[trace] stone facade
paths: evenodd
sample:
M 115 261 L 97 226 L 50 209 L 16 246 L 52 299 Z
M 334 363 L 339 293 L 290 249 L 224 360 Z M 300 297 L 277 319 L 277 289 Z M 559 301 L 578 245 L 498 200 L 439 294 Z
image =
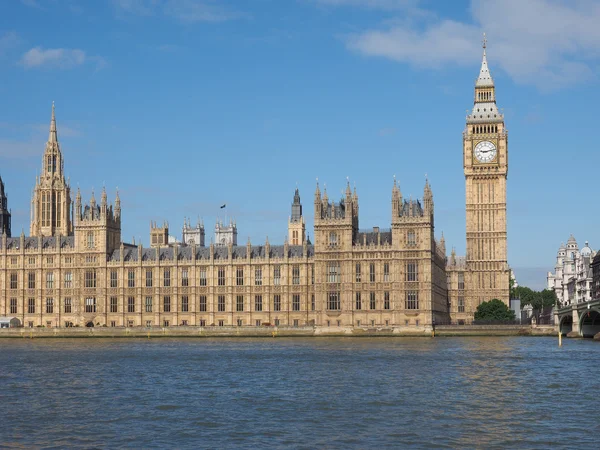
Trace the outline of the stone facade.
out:
M 488 67 L 486 52 L 486 44 L 484 39 L 483 58 L 479 76 L 475 83 L 474 104 L 473 109 L 466 119 L 466 127 L 463 133 L 463 163 L 466 186 L 466 256 L 463 264 L 449 265 L 448 270 L 457 274 L 452 273 L 449 279 L 458 284 L 459 277 L 464 280 L 466 288 L 464 292 L 465 321 L 472 317 L 477 307 L 481 302 L 497 298 L 509 305 L 509 277 L 510 271 L 507 260 L 506 185 L 508 169 L 508 135 L 504 122 L 504 117 L 496 104 L 495 86 Z M 451 288 L 452 295 L 456 295 L 456 299 L 450 298 L 451 306 L 456 305 L 458 315 L 458 306 L 459 295 L 456 283 Z
M 596 254 L 589 246 L 587 240 L 584 246 L 580 251 L 576 240 L 572 234 L 568 240 L 566 246 L 562 242 L 557 254 L 554 274 L 548 271 L 547 278 L 547 289 L 554 290 L 557 296 L 560 307 L 588 301 L 593 298 L 593 278 L 592 263 Z
M 34 202 L 31 228 L 35 234 L 13 238 L 3 233 L 0 243 L 0 315 L 16 316 L 27 326 L 72 326 L 264 325 L 367 327 L 430 326 L 434 320 L 441 322 L 448 320 L 444 243 L 434 239 L 434 204 L 431 186 L 426 182 L 422 200 L 404 199 L 395 180 L 392 189 L 391 230 L 359 231 L 358 194 L 347 186 L 345 197 L 336 203 L 317 187 L 314 199 L 315 225 L 315 244 L 309 244 L 306 238 L 299 193 L 295 192 L 289 226 L 300 226 L 297 245 L 272 245 L 267 241 L 259 245 L 236 246 L 237 230 L 233 221 L 228 225 L 217 224 L 214 237 L 221 245 L 202 246 L 194 241 L 168 245 L 168 223 L 150 225 L 151 247 L 123 243 L 121 236 L 121 205 L 118 192 L 113 206 L 109 204 L 105 189 L 98 204 L 94 195 L 84 206 L 78 189 L 73 209 L 69 209 L 68 185 L 62 176 L 63 164 L 59 149 L 53 108 L 50 136 L 43 164 L 45 175 L 36 181 L 36 199 L 56 198 L 50 204 Z
M 592 265 L 592 300 L 596 300 L 600 299 L 600 252 L 597 253 L 593 260 Z
M 105 189 L 98 204 L 94 196 L 83 206 L 79 190 L 75 202 L 71 203 L 69 182 L 65 180 L 53 105 L 50 133 L 43 160 L 41 176 L 36 181 L 32 204 L 30 235 L 12 238 L 5 232 L 0 239 L 0 315 L 18 317 L 27 326 L 167 326 L 171 325 L 218 326 L 277 325 L 331 327 L 428 327 L 452 320 L 470 322 L 479 302 L 496 297 L 508 303 L 509 270 L 506 259 L 506 206 L 507 136 L 502 115 L 496 109 L 494 85 L 488 72 L 485 49 L 481 72 L 475 88 L 475 104 L 463 135 L 463 158 L 466 181 L 467 257 L 456 256 L 454 250 L 447 261 L 443 234 L 438 242 L 434 235 L 434 197 L 428 179 L 425 183 L 422 199 L 404 198 L 394 177 L 391 193 L 391 228 L 360 230 L 358 193 L 348 183 L 340 201 L 331 200 L 317 183 L 314 199 L 314 245 L 308 240 L 298 189 L 294 195 L 286 242 L 282 245 L 256 244 L 237 245 L 237 227 L 234 221 L 216 223 L 214 243 L 204 246 L 204 226 L 191 227 L 188 220 L 183 228 L 181 244 L 169 239 L 168 223 L 150 225 L 150 248 L 121 241 L 121 206 L 118 192 L 113 206 L 108 204 Z

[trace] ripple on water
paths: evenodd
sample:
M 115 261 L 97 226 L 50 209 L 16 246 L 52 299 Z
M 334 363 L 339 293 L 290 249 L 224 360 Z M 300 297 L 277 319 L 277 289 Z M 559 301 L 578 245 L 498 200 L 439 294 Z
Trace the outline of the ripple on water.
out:
M 564 443 L 577 448 L 595 448 L 599 426 L 595 418 L 600 383 L 596 375 L 600 345 L 589 341 L 567 341 L 559 351 L 553 338 L 388 339 L 285 339 L 121 340 L 56 340 L 0 341 L 1 445 L 11 448 L 102 448 L 123 447 L 146 448 L 247 448 L 270 447 L 319 448 L 411 447 L 420 448 L 558 448 Z

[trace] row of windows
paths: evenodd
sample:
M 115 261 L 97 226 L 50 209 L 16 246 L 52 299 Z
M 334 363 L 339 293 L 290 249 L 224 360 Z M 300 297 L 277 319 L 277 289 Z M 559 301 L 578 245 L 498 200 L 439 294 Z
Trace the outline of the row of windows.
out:
M 85 271 L 84 280 L 84 286 L 87 288 L 93 288 L 97 287 L 96 271 L 92 269 Z M 296 285 L 300 285 L 300 268 L 297 264 L 292 267 L 292 284 Z M 127 275 L 127 287 L 132 288 L 136 287 L 135 269 L 129 269 Z M 163 287 L 171 287 L 171 269 L 163 269 Z M 281 267 L 275 266 L 273 272 L 273 281 L 274 285 L 281 285 Z M 189 286 L 189 273 L 187 267 L 181 270 L 181 286 Z M 118 271 L 111 271 L 109 277 L 111 289 L 118 287 Z M 153 287 L 153 270 L 146 270 L 145 275 L 145 287 Z M 46 289 L 54 289 L 54 273 L 49 271 L 46 275 Z M 225 268 L 220 267 L 218 270 L 218 276 L 217 280 L 219 286 L 225 286 Z M 35 289 L 36 285 L 36 275 L 33 271 L 28 274 L 28 289 Z M 18 273 L 10 273 L 10 289 L 18 289 Z M 244 285 L 243 268 L 237 268 L 236 273 L 236 284 L 240 286 Z M 255 285 L 262 286 L 262 268 L 255 268 Z M 204 268 L 200 270 L 200 286 L 207 286 L 207 270 Z M 66 272 L 64 280 L 65 281 L 64 288 L 72 288 L 72 272 Z M 312 280 L 314 284 L 314 271 Z
M 341 269 L 339 261 L 327 265 L 327 283 L 341 283 Z M 418 264 L 415 260 L 405 264 L 405 281 L 418 281 Z M 84 279 L 84 288 L 97 288 L 97 280 L 96 269 L 85 270 Z M 136 269 L 129 269 L 127 273 L 127 287 L 136 288 Z M 239 266 L 236 270 L 236 286 L 244 286 L 244 268 Z M 273 268 L 273 285 L 281 285 L 281 269 L 278 265 Z M 297 264 L 292 269 L 292 284 L 300 285 L 300 268 Z M 119 287 L 118 271 L 111 271 L 109 278 L 110 287 L 115 288 Z M 163 287 L 170 287 L 172 279 L 170 269 L 163 269 Z M 73 288 L 73 276 L 72 272 L 64 272 L 64 288 Z M 54 272 L 46 272 L 46 288 L 51 289 L 55 288 Z M 181 271 L 181 286 L 185 287 L 189 286 L 189 271 L 184 267 Z M 254 285 L 262 286 L 262 268 L 254 268 Z M 36 289 L 36 272 L 28 272 L 28 289 Z M 148 269 L 145 273 L 145 287 L 153 287 L 153 270 Z M 383 263 L 383 282 L 391 281 L 389 263 Z M 225 268 L 219 267 L 217 280 L 219 286 L 225 286 Z M 10 289 L 18 289 L 18 273 L 14 272 L 10 274 Z M 376 276 L 375 263 L 369 263 L 369 282 L 376 282 Z M 207 269 L 200 269 L 200 286 L 207 286 Z M 355 267 L 355 279 L 357 283 L 362 281 L 361 263 L 357 263 Z M 314 284 L 314 269 L 312 280 Z M 462 284 L 464 290 L 464 278 Z
M 327 293 L 327 310 L 341 310 L 341 300 L 340 291 Z M 406 296 L 405 309 L 418 309 L 418 291 L 407 291 Z M 85 312 L 97 312 L 96 298 L 85 298 Z M 254 295 L 254 311 L 259 312 L 263 311 L 263 295 Z M 238 294 L 236 298 L 235 307 L 236 312 L 243 312 L 245 308 L 244 296 Z M 180 307 L 180 312 L 190 312 L 189 296 L 181 296 Z M 137 313 L 135 297 L 127 297 L 127 313 Z M 153 297 L 146 297 L 142 307 L 145 313 L 153 312 Z M 217 297 L 217 312 L 226 312 L 226 303 L 224 294 Z M 171 312 L 171 296 L 164 296 L 162 300 L 162 312 Z M 292 299 L 292 311 L 300 311 L 301 301 L 299 294 L 293 294 Z M 281 311 L 281 295 L 273 295 L 272 311 Z M 118 297 L 109 297 L 110 313 L 118 313 Z M 207 312 L 207 296 L 199 296 L 199 312 Z M 36 303 L 34 298 L 28 298 L 28 314 L 36 314 Z M 369 292 L 369 309 L 376 310 L 376 292 Z M 45 311 L 49 314 L 54 313 L 54 298 L 47 298 Z M 65 313 L 72 313 L 72 298 L 64 298 L 63 303 Z M 384 293 L 383 310 L 390 310 L 390 294 L 386 290 Z M 363 310 L 362 292 L 356 292 L 356 310 Z M 10 298 L 10 314 L 17 314 L 17 298 Z M 459 312 L 464 312 L 464 298 L 459 296 Z M 315 311 L 315 298 L 312 294 L 310 309 Z
M 46 314 L 54 314 L 54 298 L 46 298 L 43 306 Z M 29 298 L 27 302 L 27 314 L 36 314 L 36 300 L 33 298 Z M 64 298 L 63 303 L 64 313 L 72 313 L 72 298 Z M 17 298 L 10 298 L 10 314 L 18 314 L 17 302 Z
M 405 262 L 405 281 L 418 281 L 418 262 L 414 261 Z M 390 267 L 389 263 L 384 263 L 383 268 L 383 282 L 391 282 L 390 273 Z M 375 263 L 369 263 L 369 282 L 374 283 L 376 280 L 376 268 Z M 355 282 L 362 282 L 362 274 L 361 263 L 356 263 L 355 270 Z M 339 271 L 339 263 L 333 263 L 337 265 Z M 327 273 L 331 273 L 330 268 Z M 328 282 L 333 282 L 329 279 L 328 277 Z

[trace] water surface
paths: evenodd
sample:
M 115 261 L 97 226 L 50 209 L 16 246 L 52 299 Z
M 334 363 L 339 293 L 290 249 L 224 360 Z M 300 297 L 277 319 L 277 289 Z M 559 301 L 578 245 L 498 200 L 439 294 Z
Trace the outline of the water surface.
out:
M 600 345 L 589 340 L 566 340 L 560 349 L 555 338 L 508 337 L 473 337 L 461 338 L 152 339 L 6 339 L 0 341 L 0 447 L 91 448 L 290 448 L 599 448 Z

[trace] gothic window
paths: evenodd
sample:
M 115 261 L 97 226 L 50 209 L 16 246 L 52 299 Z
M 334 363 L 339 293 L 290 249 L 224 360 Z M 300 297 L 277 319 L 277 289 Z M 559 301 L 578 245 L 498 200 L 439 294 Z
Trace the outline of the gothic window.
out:
M 298 242 L 298 231 L 294 230 L 292 232 L 292 245 L 299 245 Z
M 182 276 L 181 285 L 184 287 L 190 286 L 189 285 L 188 271 L 187 267 L 182 269 L 181 278 Z
M 261 286 L 262 284 L 262 268 L 258 267 L 259 268 L 255 268 L 255 285 L 257 286 Z
M 67 313 L 71 313 L 72 311 L 72 302 L 71 298 L 65 298 L 64 301 L 64 312 Z
M 90 231 L 87 235 L 87 248 L 91 248 L 90 249 L 94 248 L 94 232 Z
M 110 311 L 111 313 L 115 313 L 118 312 L 118 308 L 117 297 L 111 297 L 110 300 Z
M 218 286 L 225 286 L 225 268 L 223 267 L 219 267 L 218 270 Z
M 376 309 L 376 297 L 375 292 L 370 292 L 370 297 L 369 308 L 372 310 Z
M 225 312 L 225 296 L 221 295 L 219 295 L 218 298 L 218 311 L 221 312 Z
M 465 289 L 464 274 L 463 272 L 459 272 L 458 275 L 458 288 L 459 290 L 463 290 Z
M 17 289 L 18 281 L 18 274 L 16 273 L 11 273 L 10 276 L 10 289 Z
M 293 285 L 299 285 L 300 283 L 300 269 L 299 265 L 295 264 L 292 268 L 292 277 Z
M 390 280 L 390 274 L 389 267 L 389 263 L 384 263 L 384 282 L 389 282 Z
M 274 270 L 273 280 L 273 284 L 276 285 L 280 285 L 281 279 L 281 270 L 280 266 L 275 266 L 273 270 Z
M 340 293 L 339 291 L 335 292 L 328 292 L 328 296 L 327 307 L 328 310 L 340 310 L 341 308 Z
M 163 312 L 170 312 L 171 310 L 171 301 L 170 296 L 164 296 L 163 299 Z
M 128 297 L 128 313 L 135 313 L 135 297 Z
M 181 312 L 189 312 L 189 297 L 187 296 L 182 296 L 181 301 Z
M 49 155 L 47 157 L 47 172 L 50 173 L 52 172 L 52 157 L 53 156 Z
M 33 298 L 29 298 L 28 301 L 28 313 L 30 314 L 34 314 L 35 312 L 35 299 Z M 66 310 L 65 312 L 67 312 Z
M 153 283 L 153 278 L 152 271 L 151 269 L 147 269 L 146 272 L 146 287 L 152 287 Z
M 274 311 L 281 311 L 281 297 L 278 293 L 277 295 L 274 295 Z
M 85 301 L 85 312 L 88 313 L 95 313 L 96 311 L 96 298 L 92 297 L 93 298 L 86 298 Z
M 406 262 L 405 282 L 406 281 L 412 281 L 410 282 L 418 281 L 418 264 L 416 261 Z
M 262 311 L 262 295 L 255 295 L 255 311 L 260 312 Z
M 93 268 L 92 270 L 87 270 L 85 273 L 84 283 L 85 282 L 84 286 L 87 288 L 96 288 L 96 272 Z
M 407 236 L 407 243 L 409 246 L 413 246 L 416 245 L 416 235 L 415 231 L 408 231 Z
M 61 193 L 59 192 L 57 193 L 56 194 L 56 204 L 55 202 L 56 208 L 56 217 L 55 226 L 57 227 L 61 227 Z
M 311 311 L 314 311 L 315 309 L 315 296 L 313 293 L 311 296 Z
M 118 287 L 118 273 L 116 270 L 112 270 L 110 273 L 110 286 L 111 288 L 115 288 Z
M 369 279 L 370 283 L 374 283 L 376 281 L 375 272 L 375 265 L 374 263 L 370 263 L 369 268 Z
M 244 272 L 243 267 L 237 267 L 236 272 L 236 285 L 239 286 L 243 286 L 244 282 Z
M 460 313 L 464 313 L 465 311 L 464 296 L 459 296 L 458 299 L 458 312 Z
M 300 296 L 299 294 L 295 294 L 293 295 L 292 304 L 292 310 L 295 311 L 300 311 Z
M 73 272 L 65 272 L 65 289 L 71 289 L 73 286 Z
M 340 271 L 340 266 L 339 262 L 330 262 L 329 264 L 328 262 L 327 273 L 327 281 L 330 283 L 339 283 L 341 278 Z
M 145 312 L 152 312 L 152 297 L 146 297 L 145 300 Z
M 405 309 L 413 310 L 417 310 L 419 309 L 418 296 L 418 292 L 416 291 L 407 291 L 406 294 L 406 300 Z
M 338 244 L 338 238 L 337 233 L 336 233 L 332 231 L 329 236 L 329 244 L 332 246 L 334 246 Z
M 29 272 L 28 277 L 28 288 L 31 289 L 35 289 L 35 284 L 36 286 L 35 279 L 36 281 L 35 273 L 36 272 Z
M 314 284 L 314 265 L 311 265 L 311 284 L 315 285 Z
M 199 310 L 202 312 L 206 312 L 207 310 L 207 297 L 203 295 L 201 295 L 199 301 Z
M 207 273 L 206 268 L 202 267 L 204 268 L 200 268 L 200 286 L 207 286 Z
M 11 298 L 10 301 L 10 314 L 17 314 L 17 299 L 15 298 Z
M 239 312 L 243 312 L 244 308 L 244 298 L 242 295 L 238 295 L 236 299 L 236 311 Z
M 385 293 L 384 291 L 384 308 L 385 310 L 389 310 L 390 308 L 390 293 L 386 291 Z
M 130 288 L 134 288 L 135 286 L 135 270 L 133 269 L 129 269 L 128 272 L 128 287 Z
M 54 274 L 53 272 L 49 272 L 47 273 L 46 274 L 46 289 L 53 289 L 54 287 Z
M 53 298 L 47 298 L 46 301 L 46 313 L 49 314 L 53 314 L 53 304 L 54 306 Z
M 356 263 L 355 271 L 356 275 L 355 281 L 357 282 L 361 282 L 361 265 L 360 263 Z
M 356 292 L 355 296 L 356 298 L 356 304 L 355 308 L 356 310 L 360 310 L 362 309 L 362 305 L 361 292 Z
M 164 269 L 163 276 L 163 286 L 166 287 L 170 287 L 171 280 L 170 273 L 170 269 Z

